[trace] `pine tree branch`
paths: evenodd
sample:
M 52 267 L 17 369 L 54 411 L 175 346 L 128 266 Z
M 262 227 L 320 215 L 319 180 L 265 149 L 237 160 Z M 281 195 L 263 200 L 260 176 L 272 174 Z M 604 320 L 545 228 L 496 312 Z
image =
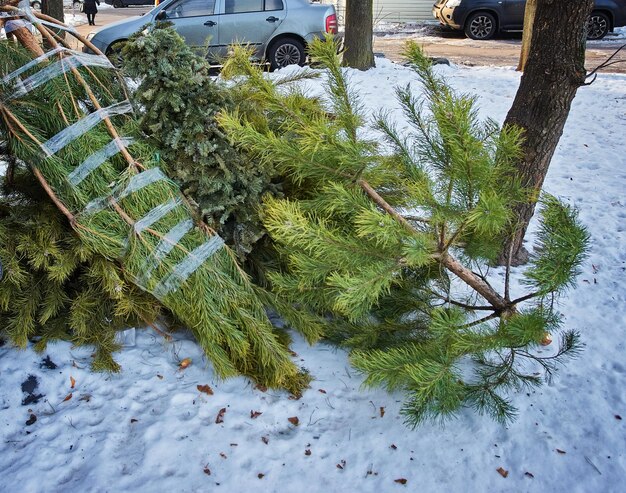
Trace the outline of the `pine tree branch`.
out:
M 79 84 L 83 87 L 89 98 L 96 109 L 101 111 L 102 107 L 88 84 L 84 79 L 76 67 L 72 67 L 70 70 Z M 44 26 L 38 23 L 35 26 L 40 33 L 50 44 L 51 48 L 57 48 L 59 45 L 49 30 Z M 129 165 L 134 169 L 143 168 L 143 166 L 135 160 L 124 146 L 120 146 L 120 152 Z M 104 116 L 103 121 L 110 135 L 114 139 L 120 139 L 119 135 L 112 123 L 109 117 Z M 64 57 L 62 52 L 58 54 L 60 58 Z
M 494 311 L 494 313 L 469 323 L 457 327 L 457 329 L 461 329 L 470 328 L 481 324 L 487 321 L 491 320 L 500 316 L 500 314 L 498 311 Z
M 437 255 L 442 265 L 453 273 L 476 291 L 492 305 L 494 309 L 501 313 L 508 310 L 512 307 L 503 297 L 498 294 L 488 282 L 464 266 L 445 251 Z M 419 233 L 409 222 L 392 207 L 364 180 L 361 179 L 356 182 L 367 194 L 372 200 L 413 234 Z
M 441 263 L 449 270 L 471 287 L 490 303 L 500 313 L 507 311 L 511 308 L 511 304 L 507 303 L 505 299 L 497 293 L 489 283 L 485 281 L 448 254 L 444 253 L 440 259 Z
M 523 296 L 512 301 L 510 301 L 510 305 L 513 306 L 518 304 L 524 301 L 526 301 L 532 298 L 540 296 L 543 293 L 539 292 L 535 292 Z
M 510 277 L 511 267 L 513 252 L 513 242 L 511 242 L 508 253 L 505 274 L 505 278 L 504 297 L 506 301 L 510 301 Z

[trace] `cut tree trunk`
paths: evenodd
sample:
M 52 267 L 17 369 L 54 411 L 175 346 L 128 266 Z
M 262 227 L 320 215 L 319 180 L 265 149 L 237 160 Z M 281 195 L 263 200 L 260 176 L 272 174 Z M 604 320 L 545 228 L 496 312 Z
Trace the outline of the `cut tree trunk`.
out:
M 343 62 L 344 66 L 364 70 L 374 67 L 373 42 L 373 0 L 348 0 L 346 8 L 346 19 Z
M 527 261 L 528 255 L 522 244 L 550 163 L 563 131 L 576 91 L 585 83 L 586 71 L 584 66 L 586 37 L 586 22 L 595 0 L 538 0 L 529 55 L 516 97 L 503 125 L 514 125 L 524 130 L 521 158 L 515 166 L 524 186 L 535 192 L 531 200 L 515 208 L 513 227 L 506 236 L 499 260 L 500 265 L 506 265 L 509 254 L 512 251 L 511 265 L 519 265 Z

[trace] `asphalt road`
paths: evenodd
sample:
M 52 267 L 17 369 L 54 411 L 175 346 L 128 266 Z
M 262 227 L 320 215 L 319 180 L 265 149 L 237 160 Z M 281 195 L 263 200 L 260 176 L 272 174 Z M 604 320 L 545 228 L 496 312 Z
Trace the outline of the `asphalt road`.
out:
M 446 30 L 434 24 L 430 24 L 425 27 L 417 27 L 414 32 L 398 32 L 377 33 L 374 39 L 374 50 L 397 62 L 402 62 L 401 52 L 407 39 L 413 39 L 421 45 L 430 56 L 447 58 L 454 63 L 470 65 L 517 66 L 521 44 L 521 33 L 505 33 L 497 39 L 486 41 L 476 41 L 468 39 L 461 33 Z M 75 27 L 81 34 L 86 35 L 108 24 L 136 15 L 141 15 L 149 11 L 153 7 L 132 7 L 117 9 L 102 7 L 96 17 L 96 26 L 80 25 Z M 586 65 L 588 70 L 592 70 L 603 62 L 620 46 L 626 42 L 610 34 L 603 40 L 588 43 Z M 626 63 L 620 63 L 610 66 L 608 71 L 626 73 Z M 626 61 L 626 53 L 621 53 L 617 57 Z

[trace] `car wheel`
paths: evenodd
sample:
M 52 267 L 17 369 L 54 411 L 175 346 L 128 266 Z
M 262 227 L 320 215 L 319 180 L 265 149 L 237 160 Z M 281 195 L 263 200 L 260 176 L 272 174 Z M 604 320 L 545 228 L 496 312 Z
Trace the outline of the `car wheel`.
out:
M 124 7 L 124 5 L 121 0 L 114 0 L 113 3 L 113 7 L 116 8 L 120 8 Z
M 304 65 L 306 58 L 305 49 L 303 43 L 293 38 L 283 38 L 272 44 L 268 51 L 268 61 L 269 61 L 271 70 L 272 70 L 294 64 L 302 66 Z
M 34 1 L 30 3 L 32 9 L 41 10 L 41 3 L 38 1 Z
M 123 60 L 122 51 L 127 41 L 119 41 L 114 43 L 107 49 L 106 54 L 107 57 L 114 67 L 118 69 L 122 68 Z
M 491 39 L 496 34 L 497 28 L 497 23 L 495 18 L 492 14 L 485 12 L 478 12 L 470 15 L 466 22 L 465 28 L 465 32 L 468 37 L 475 40 L 484 40 Z
M 81 7 L 82 7 L 82 3 L 79 1 L 75 1 L 74 0 L 73 5 L 74 10 L 79 11 L 80 11 Z
M 604 38 L 608 32 L 610 28 L 610 20 L 606 14 L 599 12 L 593 12 L 590 17 L 587 24 L 587 38 L 590 40 L 598 40 Z

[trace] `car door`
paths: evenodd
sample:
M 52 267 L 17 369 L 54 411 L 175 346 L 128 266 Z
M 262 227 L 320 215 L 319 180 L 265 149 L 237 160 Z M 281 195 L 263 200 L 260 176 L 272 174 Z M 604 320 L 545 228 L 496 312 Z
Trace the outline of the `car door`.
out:
M 283 0 L 224 0 L 224 9 L 220 18 L 219 41 L 220 54 L 223 56 L 227 54 L 229 45 L 236 43 L 248 44 L 254 47 L 256 56 L 262 58 L 266 43 L 286 17 L 285 4 Z
M 219 16 L 215 14 L 215 8 L 219 0 L 178 0 L 164 8 L 165 16 L 165 20 L 172 23 L 174 28 L 181 37 L 183 37 L 187 45 L 203 55 L 207 56 L 207 47 L 216 44 L 219 38 Z
M 500 2 L 503 6 L 504 15 L 501 21 L 501 29 L 522 29 L 523 23 L 526 0 L 503 0 Z

